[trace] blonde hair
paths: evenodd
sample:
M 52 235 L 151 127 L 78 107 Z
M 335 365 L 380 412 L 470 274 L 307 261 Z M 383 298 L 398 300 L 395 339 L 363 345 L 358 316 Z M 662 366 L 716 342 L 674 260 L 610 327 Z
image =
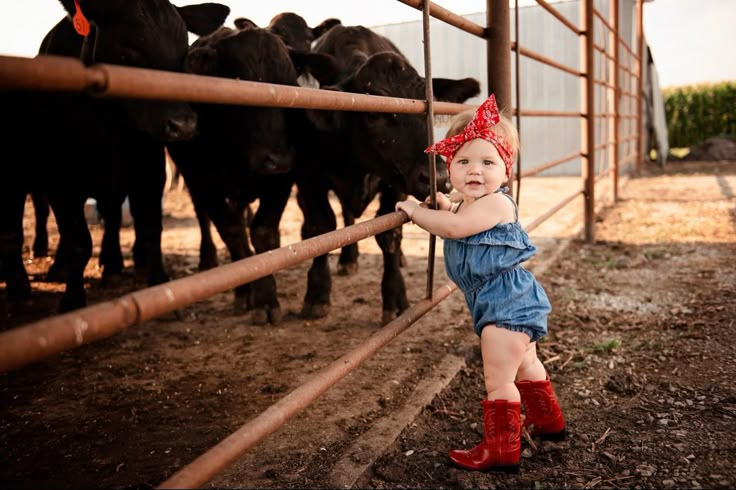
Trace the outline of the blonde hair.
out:
M 499 123 L 493 126 L 492 130 L 504 138 L 511 148 L 512 154 L 512 161 L 515 162 L 520 149 L 520 144 L 519 135 L 517 129 L 510 119 L 501 114 Z M 449 127 L 445 136 L 447 138 L 454 136 L 462 132 L 467 125 L 475 116 L 477 109 L 470 109 L 457 114 L 451 119 Z

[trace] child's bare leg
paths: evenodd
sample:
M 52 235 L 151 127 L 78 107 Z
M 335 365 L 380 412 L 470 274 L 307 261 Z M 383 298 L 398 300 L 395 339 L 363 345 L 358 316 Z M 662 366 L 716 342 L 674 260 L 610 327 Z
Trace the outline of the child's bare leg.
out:
M 489 325 L 482 330 L 481 337 L 481 346 L 485 383 L 488 400 L 507 400 L 513 402 L 520 402 L 520 394 L 514 383 L 518 369 L 524 357 L 529 340 L 529 335 Z
M 517 379 L 520 381 L 526 380 L 535 381 L 546 380 L 546 370 L 544 366 L 537 356 L 536 341 L 528 344 L 517 374 Z

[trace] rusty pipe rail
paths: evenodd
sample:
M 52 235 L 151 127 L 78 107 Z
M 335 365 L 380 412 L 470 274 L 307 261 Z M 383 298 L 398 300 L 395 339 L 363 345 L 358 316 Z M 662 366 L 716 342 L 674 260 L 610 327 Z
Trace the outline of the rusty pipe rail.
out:
M 540 110 L 526 109 L 522 109 L 521 111 L 515 110 L 513 115 L 518 115 L 534 117 L 573 117 L 577 118 L 586 116 L 582 112 L 568 111 Z
M 537 4 L 546 10 L 556 18 L 564 25 L 574 33 L 579 36 L 583 34 L 583 31 L 581 30 L 564 16 L 560 11 L 545 1 L 543 0 L 536 0 Z
M 431 298 L 421 300 L 371 336 L 357 347 L 324 368 L 304 383 L 189 464 L 160 484 L 157 488 L 200 488 L 239 457 L 265 438 L 277 430 L 345 376 L 351 372 L 414 323 L 436 305 L 457 289 L 456 285 L 450 282 L 434 290 Z
M 429 15 L 446 23 L 478 37 L 483 38 L 487 38 L 487 33 L 486 28 L 472 22 L 467 19 L 452 12 L 432 2 L 429 2 Z M 423 10 L 423 0 L 397 0 L 418 10 Z
M 579 196 L 585 194 L 584 188 L 580 188 L 563 199 L 556 204 L 547 211 L 538 217 L 528 225 L 524 225 L 524 228 L 529 232 L 530 232 L 554 214 L 561 209 L 570 202 Z
M 430 14 L 432 3 L 428 0 L 423 0 L 422 10 L 422 16 L 424 47 L 424 69 L 425 79 L 432 80 L 431 47 L 430 22 Z M 434 97 L 432 83 L 425 83 L 425 97 L 427 105 L 426 116 L 427 142 L 428 146 L 434 145 L 434 122 L 433 101 Z M 434 276 L 434 269 L 436 245 L 436 236 L 430 233 L 429 238 L 427 260 L 427 269 L 426 298 L 430 298 L 433 290 Z M 436 195 L 437 189 L 437 182 L 435 162 L 432 154 L 427 154 L 427 158 L 430 184 L 430 208 L 437 209 Z
M 409 221 L 404 212 L 394 212 L 383 216 L 356 224 L 296 243 L 163 284 L 135 291 L 118 298 L 61 315 L 45 319 L 0 333 L 0 372 L 4 372 L 90 342 L 108 337 L 121 330 L 246 283 L 250 282 L 301 262 L 396 227 Z
M 391 112 L 413 114 L 425 114 L 427 105 L 424 100 L 408 99 L 331 91 L 191 74 L 179 73 L 106 64 L 98 64 L 87 67 L 78 60 L 59 56 L 39 56 L 35 58 L 0 56 L 0 89 L 76 92 L 87 92 L 102 97 L 131 98 L 151 100 L 169 100 L 238 105 L 353 111 Z M 475 106 L 448 102 L 434 102 L 434 114 L 455 114 Z
M 511 49 L 514 50 L 518 49 L 520 54 L 526 57 L 568 73 L 572 75 L 582 77 L 586 74 L 578 69 L 577 69 L 553 60 L 552 59 L 537 52 L 512 42 L 511 45 Z
M 523 172 L 521 177 L 526 177 L 535 175 L 543 171 L 561 164 L 566 162 L 583 156 L 582 152 L 576 151 L 555 160 L 550 161 L 539 165 Z
M 617 32 L 615 28 L 608 21 L 602 13 L 602 12 L 597 9 L 598 8 L 593 8 L 593 13 L 595 17 L 597 17 L 600 22 L 610 31 Z

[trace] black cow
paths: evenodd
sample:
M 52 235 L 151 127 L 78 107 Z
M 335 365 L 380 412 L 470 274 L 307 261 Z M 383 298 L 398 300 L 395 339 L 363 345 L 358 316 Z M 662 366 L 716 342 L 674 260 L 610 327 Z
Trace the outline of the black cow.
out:
M 302 238 L 307 238 L 336 229 L 335 218 L 328 202 L 327 193 L 331 188 L 354 217 L 359 216 L 380 190 L 379 216 L 394 211 L 395 202 L 409 193 L 422 200 L 430 193 L 428 159 L 423 151 L 428 145 L 426 116 L 393 113 L 309 110 L 309 115 L 317 130 L 311 139 L 311 147 L 303 153 L 310 162 L 309 170 L 298 176 L 299 204 L 305 216 Z M 340 82 L 328 89 L 346 92 L 412 99 L 425 99 L 425 82 L 390 40 L 364 27 L 335 25 L 317 40 L 312 51 L 334 57 L 340 68 Z M 375 236 L 384 256 L 384 274 L 382 282 L 383 322 L 388 322 L 408 307 L 404 282 L 400 270 L 401 227 Z M 303 313 L 307 317 L 320 317 L 327 314 L 330 294 L 330 275 L 326 256 L 316 258 L 310 269 Z M 432 82 L 435 99 L 441 101 L 462 102 L 480 93 L 479 81 L 469 78 L 458 80 L 434 78 Z M 440 158 L 435 158 L 439 189 L 444 190 L 447 180 L 446 167 Z M 344 249 L 339 261 L 346 266 L 357 259 L 357 247 Z
M 198 135 L 192 140 L 169 145 L 169 152 L 184 178 L 195 208 L 201 229 L 200 269 L 208 268 L 217 264 L 216 251 L 211 239 L 208 220 L 211 219 L 228 249 L 232 262 L 254 254 L 248 242 L 248 229 L 256 254 L 279 247 L 280 241 L 278 225 L 293 186 L 293 169 L 296 152 L 294 144 L 307 125 L 303 110 L 232 105 L 200 104 L 195 106 L 199 117 Z M 297 74 L 286 45 L 275 35 L 267 30 L 250 26 L 238 31 L 224 27 L 213 34 L 199 39 L 194 43 L 187 57 L 187 70 L 196 74 L 297 86 Z M 235 289 L 235 310 L 252 310 L 252 322 L 259 324 L 280 322 L 282 316 L 273 275 Z M 244 209 L 257 198 L 260 204 L 248 228 L 243 217 Z
M 0 192 L 0 251 L 6 276 L 8 297 L 20 300 L 31 292 L 21 260 L 22 226 L 22 201 L 19 197 L 32 179 L 41 179 L 57 221 L 60 234 L 60 251 L 66 273 L 66 289 L 59 306 L 63 312 L 86 305 L 82 274 L 91 254 L 91 241 L 84 214 L 84 202 L 92 196 L 109 211 L 101 210 L 107 221 L 119 214 L 124 197 L 129 193 L 136 229 L 136 241 L 141 258 L 150 267 L 149 284 L 167 280 L 161 258 L 161 200 L 165 174 L 164 143 L 191 138 L 196 126 L 196 115 L 188 104 L 164 101 L 96 99 L 83 95 L 33 94 L 5 94 L 4 98 L 18 118 L 12 143 L 24 147 L 43 137 L 43 144 L 24 167 L 3 168 L 0 181 L 11 182 L 12 192 Z M 55 26 L 44 41 L 44 53 L 77 56 L 87 62 L 98 62 L 180 72 L 188 49 L 187 31 L 203 36 L 221 25 L 229 13 L 229 7 L 214 3 L 177 7 L 164 0 L 61 0 L 69 15 Z M 76 3 L 90 23 L 91 31 L 84 39 L 75 32 L 71 17 L 77 12 Z
M 333 18 L 328 18 L 315 27 L 309 27 L 304 18 L 297 14 L 290 12 L 283 12 L 273 17 L 265 29 L 277 35 L 291 51 L 291 57 L 297 71 L 300 86 L 307 86 L 315 88 L 319 88 L 320 83 L 333 83 L 337 81 L 334 77 L 337 73 L 333 58 L 329 57 L 314 58 L 309 56 L 313 42 L 334 26 L 341 23 L 339 19 Z M 240 30 L 259 27 L 248 18 L 240 17 L 234 20 L 235 27 Z
M 300 86 L 318 88 L 322 85 L 331 85 L 337 83 L 344 75 L 338 66 L 336 58 L 330 54 L 318 59 L 322 64 L 310 59 L 311 63 L 308 65 L 300 61 L 300 54 L 311 50 L 314 42 L 336 25 L 341 25 L 341 20 L 334 18 L 328 18 L 313 28 L 309 27 L 304 19 L 297 14 L 290 12 L 284 12 L 273 17 L 267 29 L 276 34 L 292 49 L 298 52 L 291 55 L 299 75 L 298 79 Z M 349 226 L 355 223 L 353 209 L 363 209 L 376 194 L 380 180 L 376 175 L 364 175 L 363 182 L 351 182 L 350 188 L 338 195 L 340 202 L 345 226 Z M 338 275 L 350 275 L 357 272 L 358 248 L 356 244 L 346 246 L 342 249 L 338 269 Z M 344 195 L 349 195 L 351 199 L 348 203 L 343 201 Z M 345 182 L 339 179 L 340 184 Z

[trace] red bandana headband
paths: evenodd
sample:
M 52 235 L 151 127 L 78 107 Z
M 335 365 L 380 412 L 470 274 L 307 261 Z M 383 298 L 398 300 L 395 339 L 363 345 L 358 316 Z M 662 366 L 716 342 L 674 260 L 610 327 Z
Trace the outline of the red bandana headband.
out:
M 489 129 L 500 122 L 500 116 L 495 99 L 495 95 L 491 94 L 478 109 L 474 117 L 459 134 L 442 140 L 425 149 L 425 153 L 436 153 L 445 156 L 448 171 L 453 158 L 457 152 L 465 143 L 474 139 L 482 139 L 491 143 L 498 151 L 506 167 L 506 176 L 510 177 L 513 161 L 512 149 L 503 136 Z

